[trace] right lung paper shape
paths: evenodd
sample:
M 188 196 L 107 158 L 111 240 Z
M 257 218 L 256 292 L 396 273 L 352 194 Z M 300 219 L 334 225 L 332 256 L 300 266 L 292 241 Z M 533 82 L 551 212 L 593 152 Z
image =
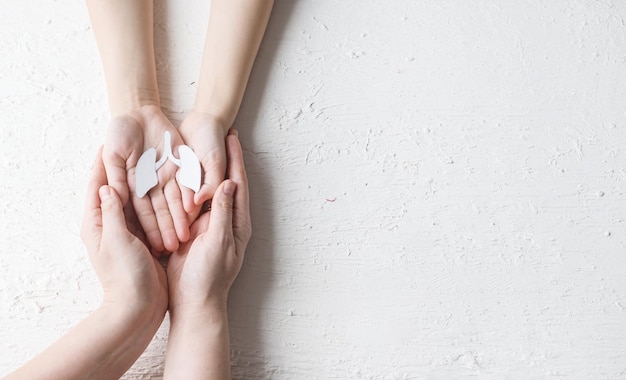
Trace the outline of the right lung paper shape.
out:
M 178 147 L 178 151 L 180 156 L 180 169 L 178 173 L 178 181 L 181 185 L 191 189 L 195 192 L 198 192 L 200 188 L 201 176 L 201 172 L 199 160 L 191 148 L 185 145 L 183 145 Z

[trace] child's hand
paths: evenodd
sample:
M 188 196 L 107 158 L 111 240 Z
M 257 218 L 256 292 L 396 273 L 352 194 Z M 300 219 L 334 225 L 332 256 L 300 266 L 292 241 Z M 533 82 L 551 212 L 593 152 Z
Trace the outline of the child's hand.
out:
M 241 148 L 236 133 L 232 132 L 226 138 L 226 150 L 228 161 L 228 178 L 217 189 L 213 198 L 210 211 L 202 215 L 191 227 L 191 241 L 181 245 L 181 249 L 171 255 L 167 269 L 170 297 L 170 312 L 178 314 L 210 310 L 225 311 L 230 288 L 240 270 L 243 260 L 244 252 L 251 235 L 248 186 Z
M 132 223 L 132 212 L 125 214 L 122 202 L 115 189 L 107 184 L 106 174 L 100 150 L 97 157 L 87 191 L 85 212 L 82 224 L 81 236 L 103 289 L 103 304 L 117 305 L 128 310 L 143 313 L 150 311 L 164 315 L 168 302 L 167 278 L 161 264 L 152 256 L 144 243 L 140 240 L 141 230 L 137 225 Z
M 182 189 L 183 199 L 185 209 L 189 214 L 194 211 L 198 212 L 198 206 L 211 199 L 212 199 L 218 187 L 225 178 L 227 163 L 225 147 L 225 140 L 227 132 L 224 126 L 208 114 L 192 111 L 186 117 L 180 127 L 180 133 L 186 142 L 194 151 L 200 161 L 204 175 L 203 182 L 199 192 L 194 194 L 192 190 L 184 188 Z
M 153 254 L 157 256 L 163 251 L 174 252 L 179 246 L 179 242 L 187 241 L 189 237 L 189 220 L 182 203 L 181 190 L 175 178 L 178 167 L 168 160 L 158 172 L 158 183 L 144 198 L 138 198 L 135 193 L 135 170 L 138 159 L 148 148 L 155 147 L 159 153 L 157 159 L 163 151 L 163 138 L 165 130 L 170 132 L 174 149 L 184 143 L 178 131 L 157 106 L 148 105 L 113 119 L 108 130 L 103 152 L 103 158 L 108 183 L 117 191 L 124 205 L 130 198 Z

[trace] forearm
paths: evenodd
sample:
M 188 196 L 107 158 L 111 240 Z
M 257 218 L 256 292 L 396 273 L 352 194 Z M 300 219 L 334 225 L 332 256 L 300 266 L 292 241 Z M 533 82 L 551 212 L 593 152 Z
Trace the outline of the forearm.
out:
M 154 54 L 153 31 L 153 0 L 86 0 L 95 36 L 102 60 L 107 84 L 111 114 L 116 116 L 143 105 L 159 105 L 159 98 Z
M 29 379 L 73 379 L 96 378 L 116 379 L 123 375 L 142 353 L 156 332 L 163 318 L 163 313 L 130 313 L 119 306 L 106 305 L 98 309 L 42 353 L 4 379 L 6 380 Z
M 212 0 L 209 21 L 203 56 L 198 90 L 194 107 L 194 111 L 209 114 L 226 130 L 231 127 L 240 106 L 252 67 L 270 16 L 273 0 Z
M 170 312 L 170 330 L 165 364 L 164 379 L 231 379 L 230 355 L 227 312 L 218 310 L 207 310 L 193 313 L 184 313 Z

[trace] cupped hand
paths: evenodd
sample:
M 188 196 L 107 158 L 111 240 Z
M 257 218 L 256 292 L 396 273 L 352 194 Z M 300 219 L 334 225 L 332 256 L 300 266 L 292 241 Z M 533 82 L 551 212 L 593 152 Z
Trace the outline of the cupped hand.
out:
M 145 196 L 139 199 L 135 192 L 135 170 L 138 159 L 144 151 L 152 147 L 157 149 L 159 159 L 164 150 L 163 144 L 164 132 L 169 130 L 175 155 L 176 148 L 184 143 L 178 131 L 157 106 L 147 105 L 112 119 L 108 129 L 103 152 L 103 159 L 108 182 L 118 193 L 124 205 L 131 199 L 139 221 L 145 233 L 153 254 L 157 256 L 163 251 L 174 252 L 179 246 L 179 242 L 186 242 L 189 237 L 189 220 L 182 203 L 181 190 L 176 180 L 177 166 L 168 160 L 157 172 L 158 184 Z
M 185 118 L 180 127 L 180 134 L 187 144 L 193 149 L 200 161 L 204 175 L 203 182 L 199 191 L 195 194 L 189 189 L 182 189 L 184 207 L 187 213 L 196 215 L 198 213 L 201 205 L 208 200 L 212 199 L 218 187 L 225 178 L 227 165 L 225 145 L 225 140 L 228 128 L 226 128 L 216 119 L 209 114 L 192 111 Z
M 229 291 L 242 265 L 244 252 L 251 235 L 248 183 L 244 166 L 242 151 L 236 133 L 232 132 L 226 138 L 226 148 L 228 163 L 228 179 L 222 182 L 215 192 L 211 205 L 211 210 L 199 217 L 191 226 L 191 238 L 189 242 L 182 244 L 179 250 L 170 256 L 167 271 L 169 286 L 169 304 L 170 312 L 181 310 L 215 308 L 225 310 Z
M 164 313 L 168 304 L 168 287 L 166 274 L 162 266 L 150 253 L 147 247 L 141 239 L 141 228 L 133 221 L 132 208 L 128 207 L 125 214 L 122 201 L 113 187 L 108 185 L 101 152 L 99 151 L 87 191 L 85 212 L 82 223 L 81 236 L 103 289 L 103 303 L 115 305 L 140 312 L 147 310 Z

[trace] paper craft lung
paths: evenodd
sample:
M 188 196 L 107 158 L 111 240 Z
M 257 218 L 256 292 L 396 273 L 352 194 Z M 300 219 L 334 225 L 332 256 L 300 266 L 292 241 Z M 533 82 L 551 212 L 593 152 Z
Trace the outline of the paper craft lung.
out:
M 178 146 L 180 159 L 175 158 L 172 152 L 171 139 L 170 133 L 166 131 L 164 134 L 164 150 L 163 155 L 158 162 L 156 159 L 156 148 L 150 148 L 141 155 L 137 163 L 135 174 L 136 178 L 135 191 L 137 196 L 141 198 L 147 194 L 152 188 L 158 184 L 157 172 L 168 159 L 180 168 L 177 174 L 177 180 L 181 185 L 191 189 L 195 192 L 199 191 L 201 183 L 201 170 L 199 160 L 191 148 L 185 145 Z
M 150 148 L 142 154 L 137 163 L 136 170 L 136 193 L 139 198 L 141 198 L 152 188 L 157 185 L 158 182 L 156 166 L 156 148 Z
M 178 149 L 180 157 L 180 169 L 178 173 L 178 181 L 181 185 L 191 189 L 195 192 L 200 191 L 201 171 L 199 160 L 191 148 L 185 145 L 181 145 Z

